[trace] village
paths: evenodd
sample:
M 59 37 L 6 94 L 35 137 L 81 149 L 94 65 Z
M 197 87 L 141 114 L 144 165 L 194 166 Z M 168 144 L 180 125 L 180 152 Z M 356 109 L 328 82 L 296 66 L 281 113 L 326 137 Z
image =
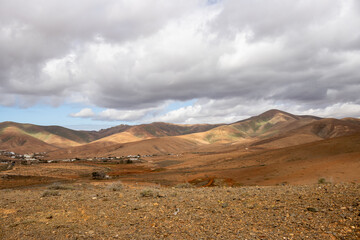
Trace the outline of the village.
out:
M 118 164 L 125 164 L 140 163 L 145 162 L 141 157 L 150 157 L 153 155 L 145 155 L 141 156 L 140 154 L 134 155 L 121 156 L 111 157 L 113 156 L 105 157 L 100 157 L 78 158 L 60 159 L 52 160 L 46 159 L 46 152 L 26 154 L 18 154 L 12 151 L 0 150 L 0 170 L 9 170 L 14 166 L 18 164 L 25 165 L 29 165 L 43 163 L 51 163 L 68 162 L 83 161 L 96 162 L 100 162 Z

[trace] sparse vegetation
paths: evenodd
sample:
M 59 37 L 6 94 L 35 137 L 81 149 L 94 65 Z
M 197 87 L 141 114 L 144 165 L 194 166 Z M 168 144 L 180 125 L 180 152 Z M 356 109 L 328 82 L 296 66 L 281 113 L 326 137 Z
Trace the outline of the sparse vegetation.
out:
M 158 197 L 162 197 L 162 196 L 158 190 L 157 189 L 153 189 L 147 188 L 149 189 L 144 189 L 140 192 L 140 196 L 143 197 L 154 197 L 154 198 Z
M 60 196 L 61 194 L 57 191 L 47 190 L 43 192 L 42 197 L 56 196 Z
M 177 188 L 191 188 L 195 187 L 191 184 L 187 182 L 185 183 L 178 184 L 174 187 Z
M 324 184 L 328 183 L 325 178 L 319 178 L 318 183 L 319 184 Z
M 111 191 L 119 191 L 123 190 L 124 187 L 121 181 L 117 181 L 117 182 L 112 183 L 106 187 L 108 188 L 106 189 L 109 189 Z
M 153 197 L 154 196 L 154 192 L 152 190 L 148 189 L 145 189 L 141 191 L 140 194 L 141 197 Z
M 120 192 L 110 192 L 105 183 L 95 184 L 85 184 L 81 190 L 81 183 L 68 184 L 82 191 L 68 191 L 64 192 L 45 189 L 41 187 L 25 189 L 0 190 L 0 239 L 44 239 L 50 236 L 54 239 L 62 239 L 66 236 L 71 239 L 206 239 L 210 236 L 217 236 L 221 231 L 221 239 L 255 239 L 259 236 L 264 239 L 302 239 L 332 239 L 334 235 L 339 239 L 359 239 L 358 215 L 360 203 L 358 198 L 360 188 L 359 184 L 332 184 L 321 188 L 317 185 L 287 186 L 222 187 L 202 188 L 187 188 L 151 187 L 140 189 L 136 187 L 126 187 Z M 99 219 L 106 222 L 106 227 L 99 223 Z M 167 197 L 158 197 L 162 194 Z M 203 226 L 207 226 L 206 232 Z M 250 226 L 256 226 L 256 230 Z M 42 195 L 47 196 L 38 198 Z
M 64 185 L 60 183 L 54 183 L 48 187 L 48 189 L 53 190 L 74 190 L 74 187 L 69 185 Z

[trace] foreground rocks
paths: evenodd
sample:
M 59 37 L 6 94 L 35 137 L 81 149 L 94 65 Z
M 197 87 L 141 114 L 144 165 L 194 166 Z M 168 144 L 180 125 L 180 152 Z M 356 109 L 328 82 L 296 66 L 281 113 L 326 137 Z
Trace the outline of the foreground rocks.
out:
M 108 185 L 77 184 L 17 190 L 0 190 L 0 239 L 360 239 L 360 184 L 323 184 L 307 186 L 247 187 L 231 188 L 155 188 L 123 186 L 119 183 Z

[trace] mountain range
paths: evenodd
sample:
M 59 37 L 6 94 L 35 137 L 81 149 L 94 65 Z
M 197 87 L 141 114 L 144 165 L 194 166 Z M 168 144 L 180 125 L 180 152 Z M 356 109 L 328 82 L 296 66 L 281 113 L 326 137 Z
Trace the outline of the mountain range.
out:
M 184 151 L 198 148 L 202 149 L 220 146 L 245 144 L 252 147 L 272 149 L 291 146 L 354 134 L 360 132 L 360 120 L 355 118 L 334 119 L 330 118 L 321 118 L 314 116 L 300 116 L 277 110 L 270 110 L 257 116 L 229 124 L 204 124 L 184 125 L 158 122 L 133 126 L 127 125 L 121 125 L 98 131 L 78 131 L 58 126 L 42 126 L 9 122 L 0 123 L 0 149 L 21 153 L 38 152 L 47 152 L 54 157 L 70 157 L 70 155 L 82 156 L 109 156 L 129 154 L 164 154 Z

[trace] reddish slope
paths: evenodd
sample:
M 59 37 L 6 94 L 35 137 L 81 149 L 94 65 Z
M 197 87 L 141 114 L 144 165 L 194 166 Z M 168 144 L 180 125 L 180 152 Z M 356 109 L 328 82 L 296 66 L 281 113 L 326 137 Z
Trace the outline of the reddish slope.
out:
M 0 149 L 9 151 L 13 151 L 20 154 L 38 152 L 45 152 L 52 151 L 58 149 L 58 148 L 39 140 L 35 138 L 24 134 L 20 134 L 16 131 L 11 131 L 11 129 L 6 130 L 8 131 L 3 132 L 0 136 Z
M 97 140 L 97 142 L 104 142 L 123 143 L 139 141 L 147 139 L 162 137 L 171 136 L 175 136 L 184 135 L 190 133 L 206 131 L 210 129 L 215 128 L 221 124 L 214 125 L 206 124 L 184 125 L 173 124 L 160 122 L 154 122 L 156 123 L 138 125 L 127 128 L 125 131 L 114 134 Z
M 360 133 L 357 134 L 324 140 L 280 149 L 270 150 L 258 150 L 250 148 L 246 150 L 235 149 L 231 150 L 231 147 L 226 147 L 227 151 L 219 152 L 205 152 L 197 154 L 185 154 L 180 157 L 175 158 L 179 163 L 170 167 L 164 176 L 179 181 L 187 181 L 195 179 L 217 179 L 231 179 L 235 182 L 246 185 L 272 185 L 285 183 L 296 184 L 310 184 L 317 183 L 319 179 L 323 178 L 327 181 L 334 182 L 355 182 L 360 183 L 359 173 L 360 169 Z M 161 179 L 161 175 L 159 172 L 158 176 L 151 176 L 155 179 Z M 162 158 L 160 163 L 169 158 Z
M 5 149 L 13 151 L 24 151 L 22 150 L 30 151 L 35 145 L 34 151 L 47 151 L 59 148 L 65 148 L 77 146 L 91 142 L 97 139 L 102 138 L 97 142 L 104 142 L 105 145 L 110 145 L 105 142 L 119 143 L 123 143 L 127 142 L 138 141 L 149 138 L 180 135 L 193 132 L 204 131 L 220 125 L 210 125 L 206 124 L 192 125 L 180 125 L 164 123 L 159 123 L 145 124 L 137 126 L 121 125 L 98 131 L 77 131 L 58 126 L 39 126 L 31 124 L 25 124 L 10 122 L 0 123 L 0 137 L 4 139 L 4 141 L 0 143 L 0 149 Z M 40 146 L 45 146 L 42 150 Z M 9 136 L 8 132 L 12 132 Z
M 360 125 L 347 121 L 335 119 L 320 119 L 320 120 L 312 122 L 306 125 L 278 135 L 278 136 L 255 142 L 251 146 L 259 146 L 267 148 L 278 148 L 296 145 L 331 138 L 350 135 L 360 132 Z
M 239 163 L 251 160 L 259 165 L 245 169 L 240 169 L 236 171 L 237 180 L 241 182 L 257 182 L 260 184 L 272 184 L 284 182 L 303 184 L 306 183 L 316 183 L 320 178 L 324 178 L 328 181 L 341 182 L 348 182 L 353 181 L 360 182 L 359 174 L 360 168 L 360 132 L 354 135 L 339 137 L 301 145 L 263 152 L 258 154 L 254 154 L 237 159 Z
M 66 149 L 62 149 L 55 151 L 49 153 L 49 158 L 58 159 L 78 157 L 84 158 L 87 157 L 97 157 L 118 156 L 135 155 L 139 154 L 143 155 L 148 154 L 160 154 L 177 153 L 186 151 L 197 147 L 198 143 L 194 141 L 183 139 L 177 136 L 169 137 L 156 138 L 134 142 L 125 143 L 121 144 L 108 142 L 96 142 L 76 147 Z

